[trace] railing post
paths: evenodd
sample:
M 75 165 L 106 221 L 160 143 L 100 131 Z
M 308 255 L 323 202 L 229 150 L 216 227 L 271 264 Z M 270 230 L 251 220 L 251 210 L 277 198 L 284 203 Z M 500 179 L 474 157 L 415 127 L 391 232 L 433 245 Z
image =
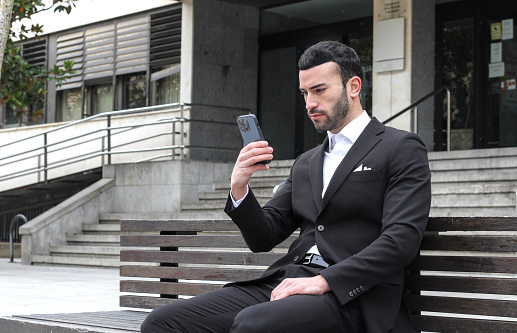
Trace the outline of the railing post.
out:
M 180 160 L 183 160 L 184 156 L 184 147 L 183 149 L 184 143 L 184 105 L 182 104 L 180 108 L 180 116 L 181 120 L 180 125 L 180 147 L 181 145 L 180 154 L 181 152 Z
M 48 140 L 47 133 L 44 133 L 44 183 L 47 183 L 48 179 L 48 169 L 47 171 L 48 165 Z
M 106 149 L 106 137 L 102 137 L 101 140 L 101 166 L 105 165 L 105 157 L 104 152 Z
M 108 115 L 107 118 L 107 145 L 108 161 L 108 165 L 111 165 L 111 115 Z
M 9 232 L 10 255 L 10 262 L 13 262 L 14 257 L 14 253 L 13 234 L 14 230 L 13 229 L 14 222 L 19 219 L 20 219 L 24 222 L 21 223 L 23 224 L 27 222 L 27 218 L 23 215 L 21 214 L 17 214 L 11 221 L 10 223 Z
M 416 105 L 413 110 L 413 132 L 417 134 L 418 134 L 418 108 Z
M 37 173 L 38 183 L 41 182 L 41 163 L 42 155 L 40 155 L 42 154 L 38 155 L 38 171 Z
M 171 146 L 174 147 L 176 143 L 175 134 L 176 136 L 176 123 L 174 120 L 172 123 L 172 142 Z M 175 148 L 172 148 L 172 160 L 175 160 Z
M 444 88 L 446 89 L 447 97 L 447 151 L 450 151 L 451 147 L 451 116 L 450 97 L 450 91 L 448 88 Z

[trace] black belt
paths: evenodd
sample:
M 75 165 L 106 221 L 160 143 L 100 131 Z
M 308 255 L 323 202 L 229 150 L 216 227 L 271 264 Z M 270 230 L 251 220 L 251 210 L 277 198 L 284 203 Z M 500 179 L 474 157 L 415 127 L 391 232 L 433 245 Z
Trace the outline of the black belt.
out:
M 319 255 L 317 254 L 308 253 L 304 258 L 301 264 L 313 267 L 322 268 L 326 268 L 330 265 Z

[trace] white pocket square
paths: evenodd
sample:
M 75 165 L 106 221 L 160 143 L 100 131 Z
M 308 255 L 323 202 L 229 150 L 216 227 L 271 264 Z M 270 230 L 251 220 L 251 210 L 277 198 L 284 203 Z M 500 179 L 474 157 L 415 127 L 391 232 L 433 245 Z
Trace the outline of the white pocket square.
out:
M 364 164 L 359 165 L 353 172 L 367 171 L 372 169 L 371 168 L 364 166 L 363 165 Z

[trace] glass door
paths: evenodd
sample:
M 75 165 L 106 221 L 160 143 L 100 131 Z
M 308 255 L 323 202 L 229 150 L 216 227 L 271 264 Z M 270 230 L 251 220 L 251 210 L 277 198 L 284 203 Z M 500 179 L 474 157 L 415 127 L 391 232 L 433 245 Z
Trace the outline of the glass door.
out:
M 517 73 L 517 2 L 502 0 L 497 2 L 489 1 L 471 2 L 453 2 L 437 6 L 436 45 L 436 90 L 446 86 L 451 92 L 451 150 L 458 150 L 517 146 L 517 91 L 516 87 Z M 435 151 L 447 150 L 446 112 L 443 96 L 436 97 L 435 129 Z
M 517 91 L 516 87 L 517 73 L 517 31 L 516 27 L 517 21 L 517 9 L 497 13 L 489 14 L 487 19 L 484 34 L 487 48 L 485 65 L 487 69 L 486 75 L 488 82 L 486 89 L 487 96 L 486 135 L 486 147 L 517 147 Z

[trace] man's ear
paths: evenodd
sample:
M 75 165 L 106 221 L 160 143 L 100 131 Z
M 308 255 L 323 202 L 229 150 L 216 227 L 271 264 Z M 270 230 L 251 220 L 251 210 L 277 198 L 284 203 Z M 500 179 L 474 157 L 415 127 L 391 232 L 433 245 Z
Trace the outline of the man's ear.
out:
M 359 96 L 361 91 L 362 82 L 360 78 L 357 76 L 352 76 L 354 77 L 350 78 L 347 84 L 348 85 L 347 89 L 349 92 L 350 97 L 354 98 Z

